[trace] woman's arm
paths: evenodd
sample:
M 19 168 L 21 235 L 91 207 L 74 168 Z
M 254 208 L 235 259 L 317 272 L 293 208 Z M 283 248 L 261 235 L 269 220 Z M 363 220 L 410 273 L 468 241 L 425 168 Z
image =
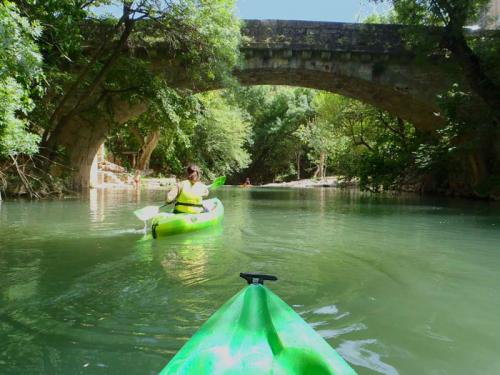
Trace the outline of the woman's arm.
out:
M 180 193 L 180 189 L 179 184 L 177 184 L 167 193 L 166 202 L 168 204 L 174 202 Z
M 208 187 L 204 184 L 201 185 L 203 185 L 201 191 L 201 196 L 203 197 L 207 197 L 209 195 L 209 191 Z

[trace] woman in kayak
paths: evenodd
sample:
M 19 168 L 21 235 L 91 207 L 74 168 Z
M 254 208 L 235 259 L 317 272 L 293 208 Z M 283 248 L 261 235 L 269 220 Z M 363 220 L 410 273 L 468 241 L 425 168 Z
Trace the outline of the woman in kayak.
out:
M 200 168 L 193 164 L 187 167 L 187 179 L 180 182 L 174 188 L 168 192 L 166 202 L 168 204 L 176 201 L 174 211 L 174 213 L 180 213 L 197 214 L 205 211 L 203 204 L 203 197 L 208 196 L 209 192 L 206 185 L 199 181 L 200 177 Z

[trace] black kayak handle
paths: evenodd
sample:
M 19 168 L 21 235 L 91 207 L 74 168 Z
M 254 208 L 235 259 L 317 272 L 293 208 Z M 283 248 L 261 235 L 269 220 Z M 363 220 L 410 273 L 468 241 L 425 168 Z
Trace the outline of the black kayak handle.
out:
M 261 284 L 263 285 L 265 280 L 272 281 L 276 281 L 279 279 L 275 276 L 271 275 L 260 274 L 244 273 L 240 273 L 240 277 L 241 277 L 246 280 L 248 284 Z

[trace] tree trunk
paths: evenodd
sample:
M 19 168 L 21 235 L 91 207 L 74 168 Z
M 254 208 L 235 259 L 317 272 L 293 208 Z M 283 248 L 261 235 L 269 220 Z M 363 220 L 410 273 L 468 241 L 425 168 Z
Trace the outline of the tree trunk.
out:
M 126 11 L 120 19 L 111 34 L 111 37 L 103 40 L 100 45 L 93 54 L 89 61 L 83 68 L 80 72 L 77 77 L 64 94 L 60 102 L 56 107 L 49 120 L 50 127 L 54 126 L 56 121 L 60 116 L 67 103 L 73 96 L 80 85 L 84 80 L 89 71 L 95 66 L 98 60 L 106 50 L 109 43 L 113 36 L 119 29 L 128 17 L 128 13 Z M 123 46 L 119 46 L 120 48 Z
M 296 154 L 296 158 L 297 174 L 297 180 L 300 180 L 300 167 L 301 153 L 299 150 Z
M 327 156 L 326 151 L 324 155 L 323 167 L 322 174 L 322 178 L 324 179 L 326 178 L 327 164 Z
M 324 174 L 325 174 L 324 170 L 325 166 L 325 159 L 326 153 L 325 151 L 321 151 L 320 155 L 319 166 L 318 168 L 320 172 L 320 178 L 323 179 L 324 179 Z
M 319 176 L 320 170 L 319 165 L 318 165 L 314 174 L 312 178 L 314 179 L 317 178 L 318 174 Z
M 485 73 L 484 66 L 479 57 L 469 46 L 463 32 L 463 28 L 454 24 L 450 24 L 446 29 L 444 42 L 446 46 L 453 54 L 456 61 L 462 69 L 467 82 L 475 93 L 488 105 L 497 123 L 500 124 L 500 87 Z
M 144 143 L 141 148 L 139 155 L 138 163 L 137 164 L 136 169 L 143 171 L 149 168 L 149 164 L 152 153 L 157 146 L 160 138 L 161 133 L 159 129 L 153 131 L 148 135 L 144 141 Z
M 135 22 L 130 17 L 131 8 L 129 4 L 125 2 L 123 6 L 123 16 L 119 21 L 119 25 L 123 22 L 125 26 L 118 42 L 115 46 L 110 56 L 106 61 L 102 62 L 102 66 L 87 88 L 77 95 L 76 90 L 80 82 L 90 69 L 89 70 L 90 62 L 84 69 L 78 78 L 74 87 L 70 87 L 69 92 L 63 98 L 61 102 L 52 115 L 50 121 L 55 122 L 57 117 L 60 112 L 63 112 L 63 106 L 70 99 L 72 93 L 75 92 L 75 102 L 71 107 L 60 119 L 56 125 L 56 127 L 64 126 L 73 120 L 73 117 L 77 116 L 79 111 L 85 102 L 87 103 L 89 98 L 92 98 L 94 94 L 102 82 L 105 78 L 107 74 L 118 60 L 122 52 L 123 47 L 125 46 L 134 27 Z M 94 58 L 90 61 L 95 64 Z

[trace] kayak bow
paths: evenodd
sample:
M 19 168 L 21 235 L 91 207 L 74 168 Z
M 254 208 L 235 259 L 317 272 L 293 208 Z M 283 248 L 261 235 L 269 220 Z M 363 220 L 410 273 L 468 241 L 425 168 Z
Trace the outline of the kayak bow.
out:
M 243 273 L 239 275 L 246 279 L 249 285 L 234 296 L 212 315 L 161 371 L 160 375 L 185 374 L 278 374 L 351 375 L 356 374 L 343 358 L 290 307 L 276 295 L 263 285 L 264 280 L 276 280 L 275 276 L 248 274 Z

